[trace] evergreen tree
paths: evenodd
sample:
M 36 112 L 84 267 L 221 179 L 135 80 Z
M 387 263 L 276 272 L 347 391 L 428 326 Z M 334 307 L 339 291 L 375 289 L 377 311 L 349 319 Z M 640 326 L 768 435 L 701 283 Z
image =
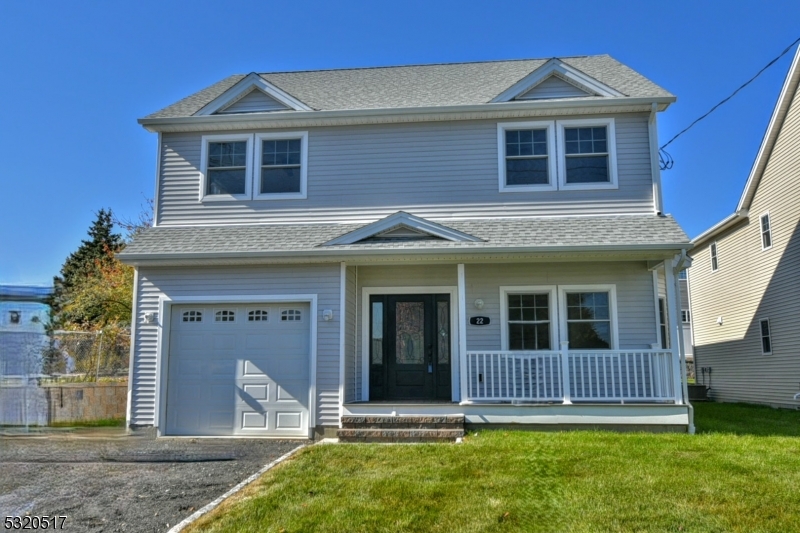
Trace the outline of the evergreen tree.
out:
M 62 267 L 60 275 L 54 277 L 54 291 L 49 302 L 51 309 L 51 328 L 60 329 L 69 324 L 89 324 L 95 322 L 102 313 L 102 309 L 83 308 L 77 313 L 67 308 L 76 293 L 87 280 L 98 276 L 104 267 L 114 260 L 114 254 L 122 248 L 123 242 L 121 235 L 113 232 L 113 220 L 111 210 L 102 209 L 96 213 L 96 219 L 88 231 L 89 240 L 83 240 L 79 248 L 68 257 Z

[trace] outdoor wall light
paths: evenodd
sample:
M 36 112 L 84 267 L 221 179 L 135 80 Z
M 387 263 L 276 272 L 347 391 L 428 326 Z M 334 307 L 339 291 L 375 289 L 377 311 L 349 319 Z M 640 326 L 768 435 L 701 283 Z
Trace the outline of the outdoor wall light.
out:
M 720 315 L 717 319 L 717 324 L 719 325 L 723 325 L 723 317 L 721 316 Z
M 143 319 L 143 323 L 148 324 L 152 324 L 156 323 L 158 315 L 158 313 L 154 312 L 146 312 L 144 315 Z
M 322 316 L 323 320 L 328 321 L 332 320 L 333 316 L 333 311 L 329 309 L 326 309 L 322 311 Z
M 480 309 L 478 310 L 483 309 L 484 305 L 484 301 L 481 299 L 476 299 L 474 302 L 474 304 L 475 308 Z

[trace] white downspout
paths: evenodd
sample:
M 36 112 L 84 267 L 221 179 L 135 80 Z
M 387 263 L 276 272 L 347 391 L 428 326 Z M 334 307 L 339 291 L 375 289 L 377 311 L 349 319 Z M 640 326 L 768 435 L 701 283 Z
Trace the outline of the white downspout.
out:
M 682 384 L 684 401 L 688 408 L 689 425 L 688 429 L 690 434 L 694 434 L 696 429 L 694 423 L 694 416 L 693 407 L 689 401 L 684 339 L 682 329 L 682 323 L 678 322 L 677 326 L 680 330 L 677 336 L 680 356 Z M 676 296 L 676 306 L 679 310 L 681 305 L 680 296 L 680 283 L 678 273 L 686 267 L 691 266 L 691 259 L 687 257 L 686 251 L 683 250 L 679 258 L 673 261 L 674 267 L 673 274 L 674 289 Z
M 457 265 L 458 293 L 458 344 L 459 366 L 459 385 L 458 389 L 459 393 L 459 402 L 464 402 L 465 398 L 464 389 L 467 385 L 466 380 L 466 369 L 467 365 L 466 350 L 466 291 L 465 266 L 462 262 Z

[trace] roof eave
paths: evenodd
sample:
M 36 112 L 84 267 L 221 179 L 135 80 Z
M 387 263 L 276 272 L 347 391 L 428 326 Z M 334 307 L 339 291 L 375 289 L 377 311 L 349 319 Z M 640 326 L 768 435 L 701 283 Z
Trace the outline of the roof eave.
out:
M 750 213 L 745 208 L 730 215 L 718 223 L 696 237 L 691 242 L 694 248 L 698 248 L 704 246 L 704 245 L 732 227 L 743 221 L 748 219 Z
M 338 249 L 334 247 L 322 249 L 294 251 L 226 252 L 130 254 L 122 252 L 117 257 L 125 264 L 140 265 L 153 262 L 190 261 L 209 259 L 233 260 L 240 259 L 244 261 L 273 258 L 290 259 L 318 259 L 323 258 L 331 260 L 350 257 L 461 255 L 466 254 L 486 255 L 499 254 L 526 254 L 605 252 L 676 252 L 692 249 L 692 242 L 679 242 L 677 243 L 667 243 L 631 245 L 548 246 L 492 247 L 473 247 L 467 246 L 455 248 L 404 248 L 376 249 L 372 248 L 356 249 Z
M 663 97 L 607 97 L 565 101 L 555 100 L 542 100 L 503 102 L 465 105 L 341 110 L 317 111 L 281 111 L 265 113 L 249 113 L 238 115 L 211 115 L 164 118 L 142 118 L 137 121 L 150 132 L 162 131 L 169 126 L 192 126 L 199 129 L 214 129 L 218 126 L 229 126 L 239 123 L 262 122 L 264 127 L 280 127 L 282 123 L 307 120 L 312 121 L 354 119 L 368 119 L 372 121 L 382 118 L 402 117 L 423 120 L 427 117 L 445 115 L 457 115 L 467 113 L 477 114 L 484 113 L 538 111 L 569 110 L 573 113 L 582 111 L 589 112 L 595 108 L 607 107 L 650 106 L 654 103 L 658 105 L 658 110 L 663 111 L 677 99 L 673 96 Z

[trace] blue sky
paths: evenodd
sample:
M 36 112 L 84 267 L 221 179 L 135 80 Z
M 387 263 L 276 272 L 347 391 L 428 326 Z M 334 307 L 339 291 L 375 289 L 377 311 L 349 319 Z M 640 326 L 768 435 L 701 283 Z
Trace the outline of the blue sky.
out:
M 0 96 L 0 140 L 5 156 L 0 172 L 0 282 L 49 283 L 69 253 L 76 249 L 99 208 L 109 207 L 122 217 L 135 218 L 146 198 L 153 195 L 156 137 L 138 126 L 135 120 L 233 73 L 564 56 L 608 53 L 677 95 L 679 101 L 660 117 L 660 139 L 666 141 L 747 79 L 800 35 L 800 1 L 682 2 L 533 2 L 424 1 L 382 2 L 282 2 L 240 0 L 236 2 L 51 2 L 10 0 L 0 3 Z M 734 211 L 792 57 L 791 52 L 748 88 L 670 147 L 676 166 L 664 174 L 666 211 L 673 214 L 692 237 Z

